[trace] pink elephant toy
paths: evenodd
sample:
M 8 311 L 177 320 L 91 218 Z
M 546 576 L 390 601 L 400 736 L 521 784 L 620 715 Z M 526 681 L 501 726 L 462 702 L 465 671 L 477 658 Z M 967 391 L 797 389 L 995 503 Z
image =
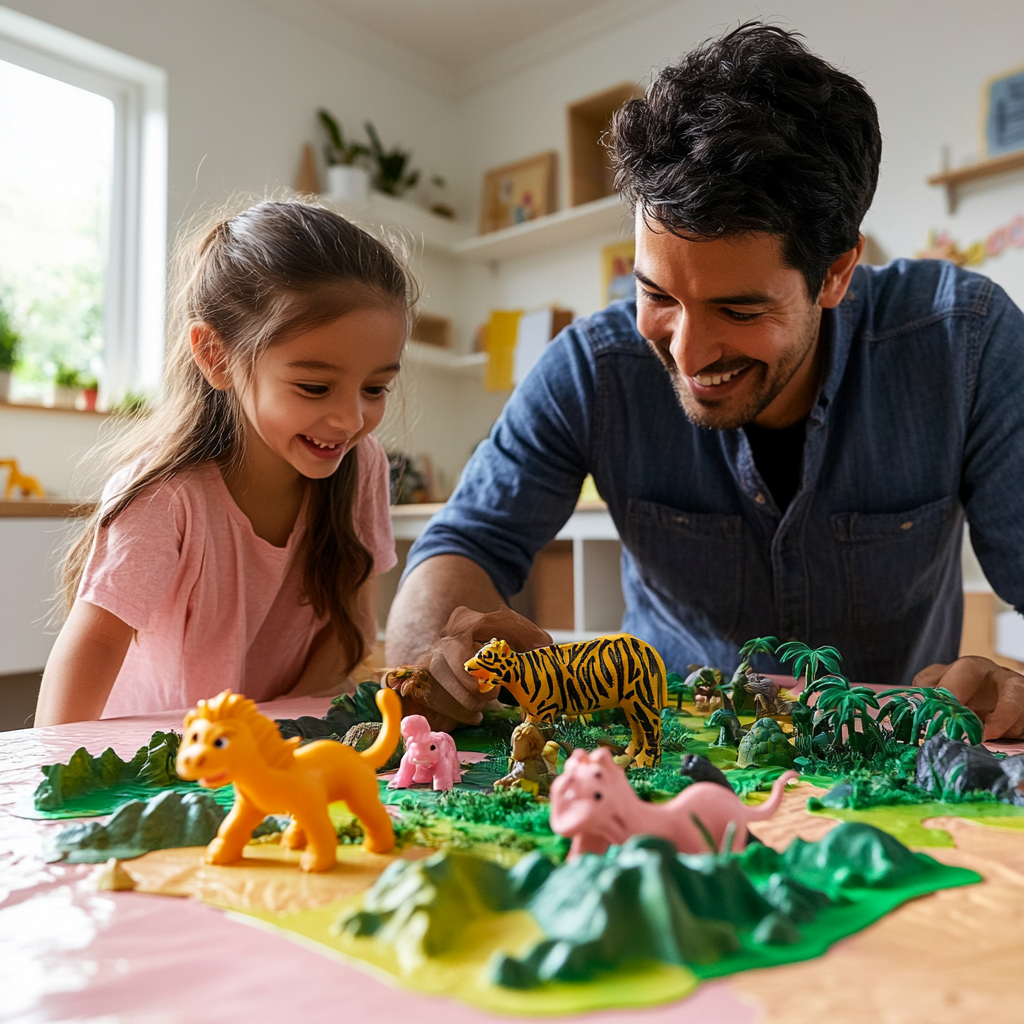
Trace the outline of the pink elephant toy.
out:
M 414 783 L 432 783 L 435 791 L 450 790 L 461 778 L 461 770 L 454 741 L 448 733 L 432 731 L 426 718 L 420 715 L 410 715 L 402 720 L 401 731 L 406 747 L 397 775 L 388 783 L 388 788 L 407 788 Z
M 613 761 L 610 750 L 602 747 L 590 754 L 577 748 L 567 760 L 562 775 L 552 782 L 550 823 L 553 831 L 572 840 L 569 860 L 585 853 L 603 854 L 610 845 L 620 845 L 631 836 L 639 834 L 655 835 L 670 840 L 682 854 L 709 852 L 701 825 L 721 850 L 730 823 L 734 825 L 733 849 L 742 849 L 746 843 L 748 822 L 767 819 L 778 809 L 787 782 L 798 777 L 797 772 L 787 771 L 775 781 L 769 799 L 757 806 L 747 806 L 730 790 L 717 783 L 695 782 L 669 802 L 653 803 L 642 801 L 630 786 L 623 769 Z

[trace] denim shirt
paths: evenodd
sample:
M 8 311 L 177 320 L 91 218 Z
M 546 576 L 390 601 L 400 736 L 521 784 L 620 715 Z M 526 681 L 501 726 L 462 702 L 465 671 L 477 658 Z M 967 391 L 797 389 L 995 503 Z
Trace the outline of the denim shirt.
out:
M 963 608 L 960 555 L 964 515 L 980 562 L 997 594 L 1020 610 L 1024 604 L 1024 523 L 1017 491 L 1024 479 L 1024 316 L 997 285 L 945 262 L 900 260 L 881 268 L 858 267 L 841 306 L 824 312 L 822 336 L 826 357 L 823 381 L 807 422 L 801 488 L 782 515 L 757 470 L 743 429 L 711 430 L 691 424 L 682 411 L 668 375 L 637 330 L 635 304 L 621 302 L 564 330 L 513 394 L 494 428 L 469 461 L 454 495 L 412 547 L 408 568 L 441 553 L 462 554 L 482 566 L 505 597 L 521 590 L 537 551 L 553 538 L 573 511 L 585 474 L 591 472 L 622 539 L 623 628 L 656 646 L 669 668 L 684 673 L 691 662 L 732 668 L 743 641 L 762 634 L 840 648 L 848 677 L 872 683 L 905 684 L 926 664 L 951 661 L 958 654 Z

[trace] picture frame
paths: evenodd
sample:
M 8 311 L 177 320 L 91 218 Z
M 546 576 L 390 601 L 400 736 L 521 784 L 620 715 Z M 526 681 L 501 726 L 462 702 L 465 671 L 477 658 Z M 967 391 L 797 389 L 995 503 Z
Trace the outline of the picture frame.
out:
M 556 187 L 557 154 L 552 150 L 525 159 L 486 171 L 483 180 L 480 217 L 480 233 L 485 234 L 523 223 L 554 212 L 556 208 Z
M 991 78 L 986 84 L 984 96 L 984 136 L 986 156 L 990 158 L 1024 149 L 1024 66 Z

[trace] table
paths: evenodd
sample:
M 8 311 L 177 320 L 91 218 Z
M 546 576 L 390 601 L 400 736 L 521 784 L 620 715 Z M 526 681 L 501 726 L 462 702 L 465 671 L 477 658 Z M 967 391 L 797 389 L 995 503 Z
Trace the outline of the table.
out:
M 313 950 L 261 930 L 198 902 L 134 893 L 95 893 L 84 884 L 94 865 L 44 864 L 41 850 L 47 833 L 68 823 L 23 820 L 10 813 L 15 800 L 38 785 L 40 765 L 65 760 L 80 745 L 97 754 L 108 745 L 126 759 L 158 729 L 180 728 L 181 714 L 171 713 L 0 734 L 0 1020 L 41 1022 L 102 1020 L 163 1024 L 237 1021 L 374 1022 L 442 1022 L 455 1024 L 494 1019 L 465 1006 L 401 991 Z M 907 905 L 863 933 L 839 943 L 824 958 L 704 984 L 688 1001 L 647 1011 L 611 1011 L 587 1018 L 605 1024 L 803 1024 L 868 1024 L 958 1024 L 982 1016 L 994 1024 L 1024 1019 L 1024 987 L 1019 980 L 1024 958 L 1024 833 L 1006 833 L 954 819 L 939 819 L 956 838 L 958 849 L 932 851 L 943 860 L 981 871 L 985 884 L 945 892 Z M 767 843 L 795 833 L 813 840 L 832 827 L 828 820 L 810 818 L 803 810 L 807 793 L 791 794 L 779 817 L 755 829 Z M 298 698 L 260 705 L 272 717 L 323 716 L 327 699 Z

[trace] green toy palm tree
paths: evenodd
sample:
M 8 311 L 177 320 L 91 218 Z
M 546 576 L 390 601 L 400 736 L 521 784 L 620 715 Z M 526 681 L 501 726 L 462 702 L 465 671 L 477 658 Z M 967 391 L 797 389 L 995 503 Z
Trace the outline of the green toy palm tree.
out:
M 752 638 L 742 645 L 739 651 L 740 660 L 730 682 L 729 687 L 734 707 L 738 711 L 749 710 L 746 691 L 744 685 L 746 676 L 752 667 L 752 660 L 757 653 L 774 654 L 778 643 L 777 637 L 772 636 L 762 637 Z
M 866 750 L 879 747 L 884 743 L 882 733 L 870 712 L 879 708 L 878 700 L 874 691 L 865 686 L 853 687 L 843 676 L 825 676 L 815 682 L 814 686 L 818 695 L 815 705 L 814 722 L 833 734 L 831 746 L 837 750 L 841 748 Z M 856 727 L 859 722 L 861 727 L 860 733 Z
M 882 708 L 878 716 L 880 720 L 888 718 L 892 728 L 894 738 L 900 742 L 916 745 L 923 739 L 928 739 L 942 730 L 952 739 L 963 739 L 973 746 L 982 742 L 984 726 L 976 714 L 965 706 L 948 690 L 942 687 L 905 687 L 882 691 L 877 696 L 891 698 Z
M 961 704 L 950 691 L 942 687 L 925 690 L 926 695 L 918 709 L 914 719 L 915 733 L 927 722 L 924 740 L 928 739 L 942 730 L 952 739 L 958 740 L 965 738 L 972 746 L 981 743 L 983 735 L 983 724 L 975 713 Z
M 908 689 L 885 690 L 877 695 L 881 697 L 891 697 L 881 708 L 876 720 L 881 723 L 887 719 L 892 732 L 893 739 L 904 744 L 916 744 L 918 737 L 918 730 L 915 724 L 915 718 L 923 698 L 916 690 Z
M 798 641 L 790 641 L 778 647 L 774 655 L 783 663 L 791 663 L 791 668 L 794 678 L 799 679 L 802 675 L 805 680 L 805 688 L 799 699 L 805 705 L 810 694 L 814 691 L 814 685 L 820 671 L 832 676 L 838 676 L 842 659 L 841 655 L 835 647 L 829 646 L 813 649 Z

